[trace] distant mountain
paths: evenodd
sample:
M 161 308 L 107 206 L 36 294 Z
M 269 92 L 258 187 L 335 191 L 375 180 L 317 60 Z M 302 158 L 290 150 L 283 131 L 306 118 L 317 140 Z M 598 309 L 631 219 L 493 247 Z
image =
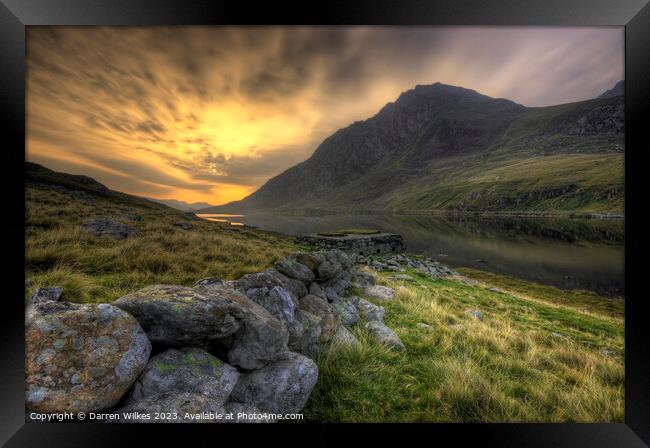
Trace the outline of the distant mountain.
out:
M 437 83 L 432 85 L 420 85 L 401 94 L 395 102 L 387 104 L 373 117 L 341 129 L 323 141 L 310 158 L 271 179 L 258 190 L 243 200 L 201 210 L 205 212 L 334 211 L 466 210 L 491 211 L 514 210 L 578 210 L 622 213 L 624 184 L 622 162 L 624 127 L 623 102 L 621 96 L 547 107 L 529 108 L 505 99 L 496 99 L 468 89 Z
M 213 207 L 211 204 L 204 202 L 186 203 L 188 202 L 172 199 L 162 199 L 146 198 L 148 200 L 167 205 L 173 208 L 183 211 L 195 211 L 209 207 Z
M 626 81 L 622 80 L 618 82 L 617 82 L 613 88 L 608 90 L 599 96 L 598 98 L 609 98 L 621 96 L 624 96 L 625 90 L 625 82 Z

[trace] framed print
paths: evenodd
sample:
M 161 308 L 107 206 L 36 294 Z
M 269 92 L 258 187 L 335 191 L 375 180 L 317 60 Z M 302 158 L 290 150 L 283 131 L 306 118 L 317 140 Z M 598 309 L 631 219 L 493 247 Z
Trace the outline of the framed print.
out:
M 647 111 L 650 7 L 645 2 L 383 1 L 331 2 L 308 10 L 283 4 L 250 5 L 228 2 L 2 1 L 2 89 L 5 132 L 5 187 L 11 210 L 5 218 L 9 294 L 4 306 L 2 441 L 8 446 L 113 444 L 140 434 L 170 443 L 196 435 L 207 444 L 215 437 L 317 437 L 412 435 L 505 446 L 645 446 L 650 441 L 647 338 L 641 306 L 643 151 L 649 141 L 642 114 Z

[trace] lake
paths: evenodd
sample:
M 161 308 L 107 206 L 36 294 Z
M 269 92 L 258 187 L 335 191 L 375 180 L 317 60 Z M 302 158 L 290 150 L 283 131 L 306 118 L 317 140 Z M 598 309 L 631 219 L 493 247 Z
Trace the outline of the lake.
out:
M 568 289 L 584 289 L 594 291 L 602 295 L 624 297 L 624 220 L 491 217 L 446 217 L 415 215 L 332 215 L 315 217 L 276 215 L 212 215 L 198 215 L 205 219 L 229 222 L 235 225 L 249 225 L 262 229 L 296 235 L 337 230 L 345 228 L 360 227 L 401 234 L 407 245 L 407 252 L 424 255 L 453 267 L 469 267 Z

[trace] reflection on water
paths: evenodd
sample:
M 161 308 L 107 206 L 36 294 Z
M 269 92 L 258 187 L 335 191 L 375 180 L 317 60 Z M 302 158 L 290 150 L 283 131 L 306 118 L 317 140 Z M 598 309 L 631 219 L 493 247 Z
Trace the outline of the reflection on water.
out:
M 322 232 L 354 227 L 372 228 L 403 235 L 409 252 L 425 255 L 455 267 L 470 267 L 553 285 L 567 289 L 586 289 L 610 296 L 624 296 L 624 222 L 611 220 L 578 220 L 541 218 L 463 217 L 400 216 L 396 215 L 326 216 L 317 217 L 258 215 L 237 216 L 239 222 L 264 229 L 292 234 Z M 213 218 L 222 219 L 229 217 L 220 215 Z
M 232 225 L 237 226 L 242 226 L 245 224 L 242 222 L 234 222 L 230 219 L 224 219 L 227 218 L 240 218 L 244 215 L 226 214 L 197 214 L 198 217 L 211 221 L 216 222 L 226 222 Z

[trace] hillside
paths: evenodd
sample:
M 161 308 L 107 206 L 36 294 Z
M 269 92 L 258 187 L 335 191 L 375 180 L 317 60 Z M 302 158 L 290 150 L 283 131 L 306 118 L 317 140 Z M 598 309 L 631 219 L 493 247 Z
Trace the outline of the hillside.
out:
M 556 106 L 529 108 L 505 99 L 495 99 L 467 89 L 437 83 L 404 92 L 394 103 L 389 103 L 373 117 L 338 131 L 324 141 L 310 158 L 270 180 L 257 191 L 241 201 L 201 210 L 207 212 L 318 210 L 389 210 L 548 211 L 573 211 L 623 214 L 624 191 L 623 149 L 624 145 L 624 104 L 621 95 Z
M 318 380 L 303 411 L 305 420 L 315 422 L 501 422 L 624 421 L 623 301 L 604 298 L 588 291 L 567 291 L 479 271 L 463 270 L 460 276 L 440 277 L 411 267 L 416 259 L 400 256 L 400 276 L 383 263 L 378 271 L 370 261 L 393 263 L 399 258 L 372 257 L 367 266 L 355 265 L 395 291 L 394 301 L 380 300 L 361 287 L 353 287 L 347 294 L 368 299 L 368 306 L 381 306 L 385 321 L 403 343 L 405 351 L 396 351 L 377 340 L 367 326 L 359 324 L 350 327 L 358 346 L 333 346 L 313 357 L 318 367 Z M 90 178 L 54 172 L 35 164 L 26 165 L 26 301 L 37 288 L 62 287 L 62 302 L 107 303 L 151 285 L 193 285 L 198 279 L 213 276 L 231 280 L 266 269 L 290 252 L 309 250 L 293 244 L 289 236 L 197 219 L 169 207 L 110 190 Z M 96 219 L 113 219 L 134 231 L 126 238 L 92 235 L 86 223 Z
M 173 208 L 109 189 L 89 177 L 59 173 L 33 163 L 26 163 L 26 220 L 25 224 L 26 246 L 26 299 L 37 288 L 57 285 L 64 288 L 64 300 L 75 302 L 109 302 L 126 293 L 152 283 L 193 284 L 197 279 L 210 276 L 234 278 L 267 266 L 280 257 L 295 248 L 288 236 L 198 219 Z M 87 229 L 87 223 L 94 219 L 112 219 L 134 230 L 136 237 L 116 240 L 108 237 L 94 237 Z

